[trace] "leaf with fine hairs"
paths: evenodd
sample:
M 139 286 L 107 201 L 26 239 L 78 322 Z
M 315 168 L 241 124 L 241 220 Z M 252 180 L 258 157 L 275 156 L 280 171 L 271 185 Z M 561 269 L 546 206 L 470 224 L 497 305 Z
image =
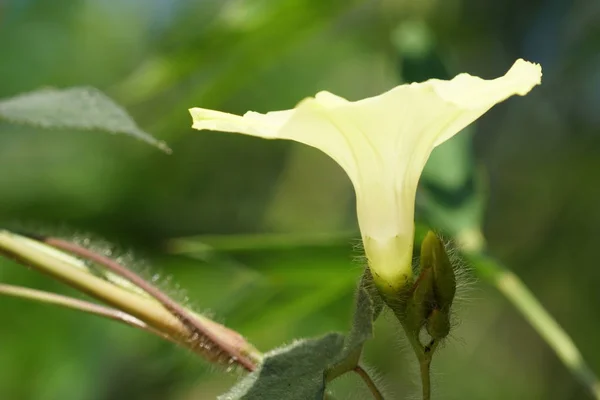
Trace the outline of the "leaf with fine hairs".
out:
M 372 337 L 373 323 L 381 311 L 383 304 L 374 288 L 371 277 L 367 270 L 359 285 L 357 296 L 352 328 L 349 334 L 329 333 L 317 339 L 302 339 L 288 346 L 277 349 L 268 353 L 259 369 L 244 378 L 228 392 L 220 397 L 219 400 L 245 400 L 284 399 L 289 400 L 324 399 L 327 382 L 351 370 L 357 366 L 364 342 Z
M 135 122 L 124 109 L 97 89 L 89 87 L 74 87 L 65 89 L 46 88 L 22 94 L 9 98 L 0 100 L 0 118 L 13 123 L 31 125 L 43 128 L 54 129 L 67 129 L 103 131 L 115 134 L 119 133 L 128 135 L 150 144 L 169 154 L 170 150 L 166 144 L 156 139 L 138 127 Z

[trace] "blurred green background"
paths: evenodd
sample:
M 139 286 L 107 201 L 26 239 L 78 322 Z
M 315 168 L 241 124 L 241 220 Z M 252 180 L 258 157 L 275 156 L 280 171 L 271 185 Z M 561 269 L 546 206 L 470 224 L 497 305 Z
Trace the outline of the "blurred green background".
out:
M 478 0 L 5 0 L 0 2 L 0 99 L 42 87 L 97 86 L 125 107 L 146 131 L 169 143 L 174 153 L 169 156 L 133 139 L 92 132 L 45 131 L 0 122 L 0 224 L 73 238 L 100 237 L 146 277 L 160 272 L 164 289 L 242 333 L 263 351 L 299 338 L 349 328 L 354 286 L 361 269 L 352 187 L 342 170 L 322 153 L 298 144 L 192 130 L 187 108 L 198 106 L 238 113 L 290 108 L 304 97 L 325 89 L 353 100 L 378 94 L 402 82 L 449 76 L 465 71 L 487 78 L 502 75 L 519 56 L 543 64 L 543 84 L 524 99 L 516 98 L 494 108 L 463 138 L 485 178 L 487 202 L 483 222 L 491 254 L 513 269 L 572 336 L 593 369 L 600 372 L 598 239 L 600 235 L 600 4 L 591 0 L 482 1 Z M 76 312 L 0 297 L 0 400 L 213 399 L 226 390 L 237 378 L 212 367 L 183 350 L 126 327 Z M 476 282 L 457 309 L 458 323 L 451 339 L 434 360 L 435 399 L 582 399 L 591 398 L 544 342 L 494 288 Z M 376 339 L 367 346 L 366 361 L 376 369 L 391 399 L 419 398 L 417 366 L 392 317 L 385 314 L 377 324 Z M 0 259 L 0 281 L 78 295 L 63 285 L 8 261 Z M 351 375 L 332 385 L 339 399 L 369 399 L 363 384 Z M 292 235 L 276 242 L 262 236 L 190 239 L 183 253 L 173 254 L 170 239 L 199 235 L 259 235 L 279 233 Z M 472 162 L 468 157 L 452 161 L 452 165 Z

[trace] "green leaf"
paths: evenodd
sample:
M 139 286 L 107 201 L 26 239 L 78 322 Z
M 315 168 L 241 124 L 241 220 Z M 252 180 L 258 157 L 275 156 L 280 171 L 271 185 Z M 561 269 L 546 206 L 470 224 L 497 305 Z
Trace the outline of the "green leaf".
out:
M 140 129 L 126 111 L 97 89 L 86 87 L 75 87 L 61 90 L 48 88 L 22 94 L 0 101 L 0 118 L 13 123 L 32 125 L 44 128 L 61 129 L 96 130 L 129 135 L 146 142 L 168 153 L 171 151 L 165 143 L 157 140 L 147 133 Z
M 382 310 L 383 304 L 373 284 L 371 274 L 366 270 L 359 285 L 352 328 L 347 336 L 337 333 L 330 333 L 317 339 L 301 340 L 289 346 L 278 349 L 266 354 L 264 361 L 259 369 L 245 377 L 227 393 L 221 396 L 219 400 L 287 399 L 291 400 L 324 399 L 326 382 L 331 380 L 354 368 L 358 363 L 364 342 L 372 337 L 373 323 Z
M 346 337 L 343 348 L 334 364 L 327 370 L 327 376 L 329 381 L 352 369 L 358 364 L 362 350 L 363 344 L 373 336 L 373 324 L 379 315 L 383 307 L 383 302 L 372 280 L 372 276 L 367 268 L 360 282 L 357 293 L 354 313 L 351 331 Z
M 325 390 L 325 379 L 324 372 L 333 358 L 342 351 L 344 343 L 343 335 L 335 333 L 330 333 L 318 339 L 300 340 L 289 346 L 268 353 L 260 369 L 244 378 L 226 394 L 219 397 L 219 400 L 252 400 L 275 399 L 300 400 L 315 399 L 323 399 Z

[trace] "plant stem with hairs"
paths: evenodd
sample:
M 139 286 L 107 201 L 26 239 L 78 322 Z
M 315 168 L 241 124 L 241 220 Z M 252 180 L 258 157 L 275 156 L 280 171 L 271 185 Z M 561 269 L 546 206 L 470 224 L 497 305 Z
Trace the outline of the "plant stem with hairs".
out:
M 134 317 L 119 310 L 93 303 L 57 294 L 29 288 L 5 284 L 0 284 L 0 294 L 47 304 L 57 305 L 67 308 L 110 319 L 138 329 L 143 330 L 156 335 L 164 339 L 177 343 L 174 339 L 151 327 L 142 321 Z
M 375 383 L 370 376 L 367 371 L 363 369 L 359 364 L 352 370 L 358 374 L 365 383 L 369 389 L 373 396 L 374 400 L 384 400 L 383 395 L 377 387 Z
M 45 273 L 142 321 L 153 329 L 173 339 L 179 344 L 189 348 L 198 354 L 217 364 L 228 365 L 234 363 L 252 372 L 260 362 L 262 355 L 236 332 L 185 309 L 143 279 L 114 261 L 83 248 L 64 246 L 83 256 L 87 256 L 105 267 L 131 281 L 147 295 L 127 289 L 93 275 L 79 260 L 41 242 L 5 231 L 0 231 L 0 253 L 4 254 L 20 263 Z M 49 240 L 55 244 L 64 245 L 60 240 Z

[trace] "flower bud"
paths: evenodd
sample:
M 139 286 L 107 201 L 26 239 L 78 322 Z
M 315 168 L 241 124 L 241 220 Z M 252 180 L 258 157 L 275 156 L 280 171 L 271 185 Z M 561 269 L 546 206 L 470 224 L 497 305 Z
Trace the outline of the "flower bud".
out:
M 406 316 L 405 318 L 406 324 L 415 336 L 418 336 L 421 329 L 426 323 L 434 305 L 433 276 L 433 270 L 429 267 L 424 268 L 422 267 L 419 275 L 414 285 L 413 290 L 406 306 Z
M 421 252 L 421 263 L 422 267 L 432 268 L 433 274 L 433 283 L 434 297 L 438 308 L 447 312 L 451 307 L 456 291 L 456 279 L 454 271 L 443 244 L 439 238 L 434 233 L 430 231 L 426 236 L 422 243 Z
M 451 326 L 450 323 L 450 317 L 448 311 L 437 309 L 439 308 L 434 308 L 428 318 L 426 323 L 426 327 L 427 331 L 432 338 L 437 340 L 445 338 L 449 334 Z

